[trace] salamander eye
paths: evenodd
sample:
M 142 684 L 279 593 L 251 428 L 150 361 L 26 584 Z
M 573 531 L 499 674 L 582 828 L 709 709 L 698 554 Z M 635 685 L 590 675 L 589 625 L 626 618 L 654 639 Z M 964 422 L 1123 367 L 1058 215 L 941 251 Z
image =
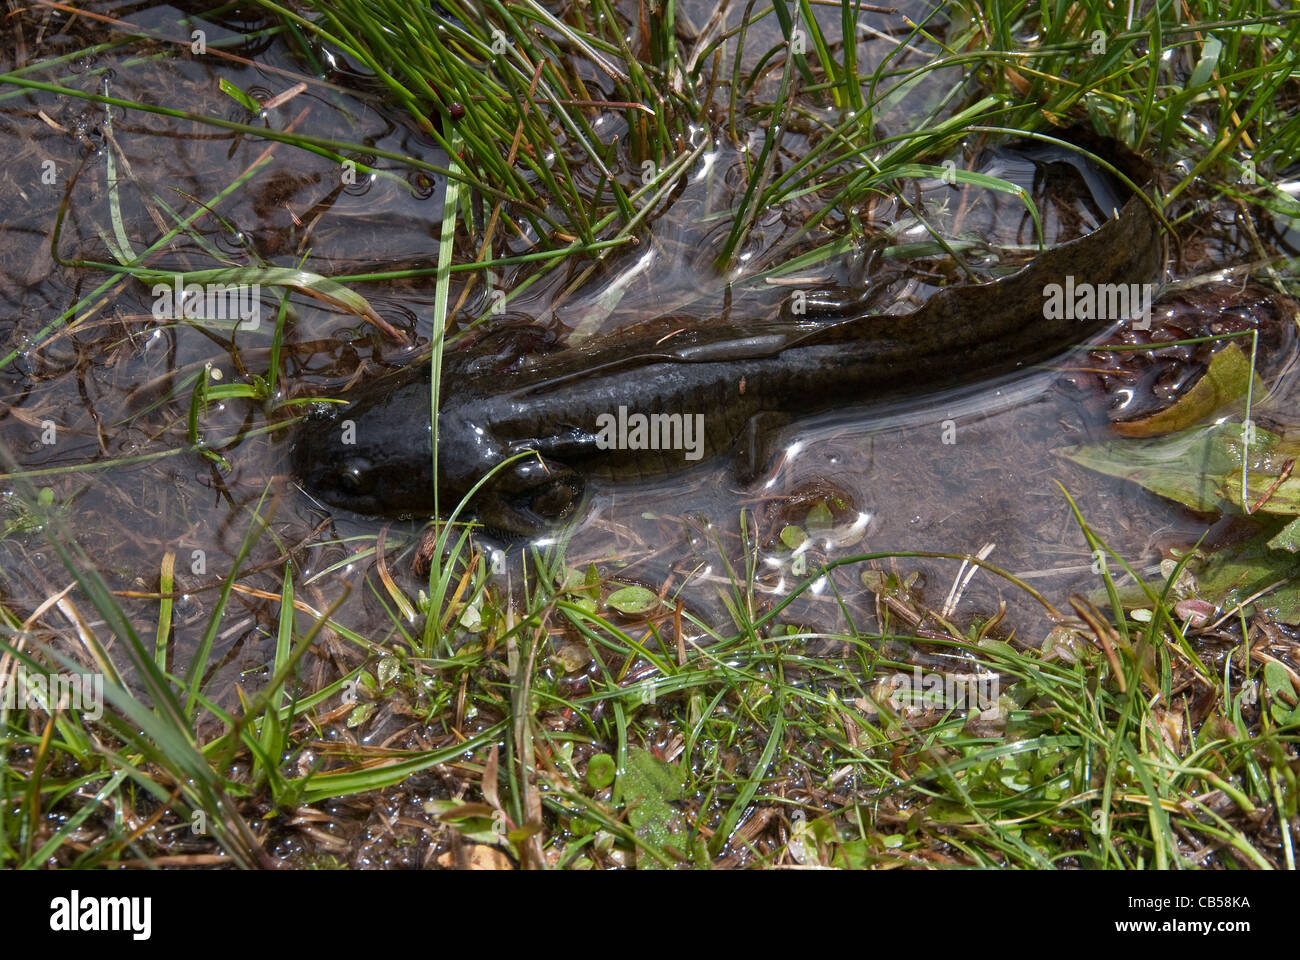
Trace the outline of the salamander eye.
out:
M 350 494 L 359 494 L 367 492 L 372 486 L 374 479 L 373 466 L 370 460 L 361 456 L 353 456 L 344 461 L 338 474 L 338 484 L 341 490 Z

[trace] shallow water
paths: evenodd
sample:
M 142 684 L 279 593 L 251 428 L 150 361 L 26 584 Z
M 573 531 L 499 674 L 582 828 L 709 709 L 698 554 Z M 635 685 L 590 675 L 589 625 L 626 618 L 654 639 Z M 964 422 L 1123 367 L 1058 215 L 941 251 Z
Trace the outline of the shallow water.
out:
M 347 583 L 353 594 L 336 619 L 379 645 L 397 632 L 375 586 L 374 539 L 383 530 L 388 569 L 411 598 L 421 585 L 410 569 L 421 523 L 381 521 L 321 510 L 285 472 L 285 431 L 222 440 L 283 421 L 285 414 L 241 399 L 212 406 L 200 427 L 230 468 L 183 451 L 194 378 L 211 365 L 227 384 L 267 370 L 277 302 L 267 293 L 260 328 L 241 332 L 154 321 L 150 287 L 130 280 L 92 295 L 104 272 L 52 260 L 49 237 L 67 190 L 58 252 L 66 260 L 109 261 L 115 236 L 104 107 L 41 91 L 0 90 L 0 136 L 9 147 L 0 242 L 0 340 L 17 354 L 0 371 L 0 441 L 38 486 L 48 486 L 68 528 L 118 591 L 154 591 L 164 553 L 176 553 L 180 586 L 169 666 L 179 674 L 198 645 L 220 581 L 229 573 L 260 503 L 273 533 L 253 543 L 224 622 L 215 642 L 207 690 L 220 703 L 263 682 L 274 647 L 279 572 L 292 555 L 299 595 L 319 611 Z M 980 553 L 1057 602 L 1099 585 L 1089 552 L 1057 481 L 1074 497 L 1095 531 L 1139 570 L 1154 571 L 1172 546 L 1190 545 L 1213 523 L 1130 484 L 1075 467 L 1053 451 L 1066 444 L 1106 439 L 1109 397 L 1088 371 L 1097 361 L 1080 352 L 1043 371 L 865 416 L 851 409 L 786 428 L 781 459 L 751 488 L 736 485 L 726 462 L 711 462 L 655 485 L 595 485 L 591 506 L 567 546 L 567 561 L 678 599 L 702 622 L 729 634 L 732 570 L 755 566 L 753 606 L 761 611 L 824 561 L 875 551 Z M 381 175 L 344 185 L 331 162 L 291 146 L 111 107 L 111 137 L 131 170 L 118 192 L 121 231 L 138 253 L 171 224 L 154 220 L 164 202 L 182 215 L 215 196 L 269 152 L 270 159 L 187 238 L 150 264 L 165 270 L 210 267 L 212 252 L 332 275 L 434 265 L 444 182 L 376 158 Z M 719 129 L 698 134 L 699 155 L 685 187 L 653 218 L 636 248 L 611 254 L 584 283 L 574 286 L 581 264 L 555 272 L 514 299 L 498 322 L 531 322 L 570 344 L 667 314 L 691 323 L 750 322 L 775 317 L 790 289 L 764 275 L 841 229 L 837 221 L 805 235 L 801 228 L 825 199 L 811 196 L 762 217 L 734 275 L 720 279 L 712 264 L 745 178 L 744 155 Z M 299 76 L 299 64 L 276 42 L 252 51 L 256 67 L 217 59 L 149 59 L 161 49 L 137 44 L 39 74 L 73 87 L 130 99 L 165 99 L 193 112 L 258 123 L 217 89 L 221 77 L 258 96 L 285 90 Z M 278 397 L 330 392 L 415 355 L 361 321 L 295 295 L 281 359 Z M 445 154 L 342 72 L 276 108 L 275 123 L 446 164 Z M 957 561 L 901 558 L 874 567 L 923 576 L 913 584 L 925 604 L 963 626 L 1008 608 L 998 631 L 1037 647 L 1050 624 L 1023 589 L 982 571 L 965 580 Z M 930 181 L 917 188 L 916 200 L 952 237 L 972 240 L 972 265 L 987 270 L 997 248 L 1009 259 L 1032 255 L 1033 230 L 1018 199 Z M 15 484 L 1 481 L 8 505 L 0 551 L 0 592 L 9 608 L 28 614 L 69 582 L 43 531 L 26 524 Z M 839 569 L 785 610 L 782 620 L 818 634 L 876 629 L 879 607 L 859 565 Z M 1171 265 L 1174 280 L 1253 261 L 1254 255 L 1234 210 L 1223 206 L 1193 217 L 1185 263 Z M 355 285 L 386 320 L 422 344 L 431 336 L 432 277 Z M 4 69 L 103 37 L 87 23 L 45 32 L 30 13 L 8 19 Z M 953 160 L 1022 183 L 1041 197 L 1044 169 L 1002 144 L 969 144 Z M 1044 209 L 1048 242 L 1091 230 L 1104 214 L 1078 190 Z M 937 102 L 953 74 L 937 70 L 879 113 L 881 131 L 899 130 L 914 111 Z M 779 535 L 828 497 L 835 502 L 833 530 L 817 532 L 795 556 Z M 881 312 L 907 310 L 931 288 L 915 271 L 892 278 L 879 295 Z M 317 681 L 332 679 L 366 654 L 329 639 L 308 667 Z M 1257 417 L 1293 421 L 1298 380 L 1288 372 Z M 848 254 L 793 278 L 804 285 L 849 282 L 858 268 Z M 142 634 L 157 626 L 157 600 L 123 598 Z M 176 36 L 176 10 L 156 6 L 130 17 Z M 885 195 L 860 217 L 882 227 L 907 213 Z M 463 322 L 485 312 L 490 296 L 481 285 L 467 300 Z M 863 35 L 864 63 L 893 49 L 889 39 Z M 399 723 L 396 718 L 366 730 L 366 742 L 381 742 Z M 493 283 L 511 291 L 526 270 L 506 267 Z M 626 129 L 613 115 L 596 127 L 611 142 Z M 777 172 L 796 161 L 802 140 L 789 138 Z M 932 55 L 919 48 L 898 57 L 901 70 Z M 1266 241 L 1287 249 L 1293 239 L 1257 225 Z M 517 590 L 523 573 L 516 565 L 499 577 Z M 637 164 L 623 155 L 620 174 L 635 183 Z M 85 297 L 71 324 L 54 322 Z M 41 182 L 49 160 L 58 172 L 55 184 Z M 88 10 L 119 13 L 114 4 L 91 4 Z

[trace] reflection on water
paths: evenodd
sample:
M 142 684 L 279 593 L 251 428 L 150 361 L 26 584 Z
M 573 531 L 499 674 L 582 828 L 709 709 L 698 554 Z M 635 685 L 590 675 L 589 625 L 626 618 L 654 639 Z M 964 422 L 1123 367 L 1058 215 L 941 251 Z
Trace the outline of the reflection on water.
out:
M 12 182 L 33 185 L 9 196 L 0 235 L 0 339 L 17 353 L 0 372 L 0 439 L 25 470 L 58 471 L 36 477 L 116 590 L 148 592 L 166 552 L 176 554 L 179 584 L 172 657 L 183 660 L 196 648 L 217 594 L 258 515 L 270 518 L 271 535 L 255 539 L 214 647 L 211 695 L 227 702 L 234 683 L 257 686 L 274 646 L 276 576 L 290 557 L 298 566 L 301 597 L 321 610 L 343 581 L 355 589 L 336 619 L 377 644 L 387 643 L 398 629 L 376 583 L 376 536 L 382 528 L 385 569 L 413 599 L 422 585 L 411 570 L 422 523 L 391 523 L 321 511 L 285 473 L 283 432 L 238 436 L 284 419 L 272 404 L 235 397 L 214 402 L 201 413 L 201 432 L 215 458 L 186 452 L 191 400 L 198 382 L 247 383 L 270 368 L 273 322 L 246 332 L 153 321 L 149 285 L 125 280 L 91 296 L 103 273 L 52 259 L 48 236 L 71 176 L 57 254 L 66 261 L 107 259 L 105 237 L 140 252 L 172 226 L 164 212 L 215 202 L 219 216 L 203 217 L 150 266 L 190 271 L 222 261 L 294 266 L 329 275 L 431 266 L 441 219 L 442 179 L 380 158 L 372 150 L 412 155 L 438 167 L 447 158 L 381 103 L 345 63 L 276 110 L 276 124 L 360 145 L 352 159 L 376 172 L 345 183 L 327 158 L 248 135 L 122 110 L 89 103 L 31 90 L 8 94 L 0 118 Z M 1062 445 L 1107 437 L 1107 406 L 1125 390 L 1175 396 L 1197 370 L 1195 357 L 1172 358 L 1130 383 L 1102 356 L 1080 353 L 1048 371 L 867 416 L 851 409 L 786 428 L 783 455 L 753 487 L 736 485 L 726 462 L 708 462 L 673 479 L 640 486 L 597 484 L 583 522 L 567 542 L 566 560 L 678 599 L 701 621 L 727 633 L 739 578 L 752 568 L 754 609 L 779 599 L 825 561 L 888 551 L 975 553 L 1056 598 L 1096 586 L 1090 555 L 1057 481 L 1071 493 L 1097 533 L 1141 570 L 1158 565 L 1168 547 L 1196 541 L 1206 521 L 1134 486 L 1085 471 L 1053 454 Z M 511 300 L 503 317 L 489 314 L 494 289 L 513 291 L 525 268 L 510 267 L 469 293 L 459 318 L 531 326 L 534 345 L 570 344 L 665 316 L 689 323 L 748 322 L 777 317 L 791 286 L 869 282 L 875 308 L 903 313 L 961 272 L 935 250 L 918 214 L 951 241 L 969 268 L 990 276 L 1022 263 L 1037 248 L 1033 222 L 1019 198 L 930 179 L 917 181 L 906 205 L 887 192 L 850 214 L 899 256 L 873 260 L 869 241 L 788 277 L 782 265 L 844 231 L 840 219 L 807 228 L 827 198 L 810 194 L 760 216 L 729 285 L 714 268 L 762 131 L 734 145 L 722 129 L 697 135 L 693 171 L 634 247 L 552 273 Z M 1001 629 L 1036 644 L 1046 632 L 1041 609 L 1016 585 L 945 559 L 899 558 L 840 568 L 787 607 L 781 619 L 819 632 L 874 628 L 881 609 L 868 568 L 909 576 L 925 603 L 963 623 L 1008 607 Z M 258 64 L 184 58 L 124 63 L 141 50 L 105 50 L 97 59 L 49 71 L 59 83 L 145 101 L 162 85 L 191 111 L 259 125 L 219 91 L 217 77 L 253 93 L 281 94 L 300 65 L 274 42 L 253 52 Z M 295 295 L 286 325 L 275 397 L 332 391 L 413 355 L 361 321 Z M 1037 149 L 979 141 L 954 153 L 956 164 L 1020 183 L 1038 203 L 1048 243 L 1087 233 L 1108 215 L 1097 170 Z M 6 535 L 0 545 L 0 584 L 6 603 L 28 612 L 66 585 L 66 574 L 7 486 Z M 427 344 L 434 287 L 426 277 L 356 285 L 388 322 Z M 1208 219 L 1200 254 L 1183 265 L 1187 272 L 1249 259 L 1235 222 Z M 900 129 L 918 104 L 936 104 L 953 74 L 936 70 L 881 107 L 878 132 Z M 865 32 L 863 56 L 896 53 L 898 70 L 928 60 L 933 51 L 898 47 L 888 31 Z M 329 639 L 310 670 L 332 677 L 361 655 Z M 130 168 L 129 185 L 113 190 L 106 158 L 109 136 Z M 796 165 L 808 141 L 797 130 L 786 140 L 773 177 Z M 620 150 L 625 120 L 613 115 L 594 120 L 596 135 Z M 142 632 L 156 624 L 156 601 L 124 598 Z M 502 544 L 511 560 L 497 581 L 520 587 L 522 544 Z M 1296 385 L 1288 378 L 1260 415 L 1285 416 Z M 142 15 L 161 30 L 174 28 L 176 10 L 162 6 Z M 635 186 L 640 165 L 616 150 L 618 174 Z M 59 182 L 38 187 L 46 159 L 60 172 Z M 580 167 L 583 190 L 596 190 L 600 177 Z M 62 469 L 99 463 L 112 468 L 78 473 Z M 274 317 L 280 303 L 268 292 L 264 316 Z M 522 229 L 508 252 L 529 249 Z M 75 305 L 75 323 L 52 325 Z

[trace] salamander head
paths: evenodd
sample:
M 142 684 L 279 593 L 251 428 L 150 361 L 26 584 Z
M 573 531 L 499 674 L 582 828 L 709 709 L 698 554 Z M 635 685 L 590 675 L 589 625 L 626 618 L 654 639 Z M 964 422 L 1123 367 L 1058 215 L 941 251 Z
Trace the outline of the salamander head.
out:
M 290 448 L 292 468 L 306 490 L 326 504 L 366 515 L 433 515 L 435 506 L 427 384 L 418 380 L 384 391 L 366 392 L 347 405 L 320 405 L 297 428 Z M 495 442 L 489 429 L 476 424 L 468 410 L 445 404 L 439 422 L 438 506 L 445 515 L 455 508 L 481 478 L 492 475 L 469 503 L 469 511 L 487 526 L 507 535 L 531 537 L 549 533 L 578 514 L 585 488 L 582 478 L 570 468 L 535 454 L 501 465 L 514 451 Z
M 328 505 L 370 515 L 397 515 L 429 513 L 433 510 L 433 492 L 430 431 L 428 421 L 407 415 L 400 424 L 393 421 L 390 395 L 370 404 L 364 401 L 318 408 L 297 427 L 290 450 L 293 470 L 307 490 Z

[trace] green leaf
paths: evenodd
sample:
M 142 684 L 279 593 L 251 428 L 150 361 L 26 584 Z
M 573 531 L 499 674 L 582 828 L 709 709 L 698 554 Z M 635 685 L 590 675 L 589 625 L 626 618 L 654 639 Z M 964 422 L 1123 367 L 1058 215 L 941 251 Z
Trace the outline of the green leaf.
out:
M 1287 724 L 1300 716 L 1300 705 L 1296 704 L 1297 694 L 1294 686 L 1286 670 L 1280 663 L 1269 661 L 1264 664 L 1264 682 L 1270 694 L 1270 711 L 1275 721 L 1280 724 Z
M 221 90 L 253 114 L 259 114 L 262 109 L 261 103 L 225 78 L 221 78 L 218 83 Z
M 788 549 L 792 550 L 796 549 L 808 540 L 808 536 L 800 527 L 793 525 L 786 525 L 782 530 L 779 536 L 781 541 Z
M 1274 611 L 1277 619 L 1285 623 L 1300 623 L 1300 557 L 1286 552 L 1270 550 L 1263 534 L 1213 556 L 1196 576 L 1198 598 L 1212 602 L 1225 612 L 1256 593 L 1280 582 L 1279 586 L 1252 603 L 1254 607 Z
M 655 608 L 660 602 L 658 596 L 647 588 L 640 586 L 629 586 L 616 591 L 606 599 L 606 605 L 626 615 L 638 615 L 643 614 Z
M 372 702 L 366 702 L 358 705 L 351 711 L 347 719 L 346 724 L 347 728 L 355 728 L 360 726 L 366 722 L 375 710 L 377 705 Z
M 1057 454 L 1098 472 L 1132 481 L 1162 496 L 1175 500 L 1201 512 L 1210 512 L 1223 509 L 1225 492 L 1230 494 L 1231 480 L 1239 477 L 1242 464 L 1242 428 L 1240 424 L 1226 422 L 1204 427 L 1199 427 L 1156 439 L 1075 446 L 1057 449 Z M 1282 437 L 1256 428 L 1254 440 L 1250 446 L 1251 468 L 1272 469 L 1282 445 Z
M 375 311 L 363 296 L 340 283 L 313 272 L 291 267 L 239 267 L 201 270 L 177 274 L 166 271 L 134 269 L 128 272 L 147 282 L 175 283 L 178 276 L 182 284 L 239 284 L 289 288 L 367 320 L 392 337 L 402 339 L 401 335 Z
M 684 853 L 688 851 L 685 817 L 671 804 L 681 799 L 683 788 L 683 774 L 679 766 L 662 761 L 645 749 L 628 747 L 626 767 L 618 778 L 617 794 L 627 811 L 627 819 L 639 839 L 659 849 L 670 846 Z M 650 858 L 643 858 L 638 864 L 645 865 L 650 862 Z
M 1222 48 L 1222 43 L 1212 35 L 1204 43 L 1202 56 L 1195 67 L 1185 89 L 1198 87 L 1209 82 L 1217 66 Z
M 381 688 L 386 687 L 392 682 L 397 675 L 400 664 L 399 660 L 395 657 L 390 656 L 381 658 L 378 664 L 376 673 L 379 684 Z
M 606 753 L 600 753 L 591 757 L 586 774 L 586 781 L 593 790 L 601 790 L 613 783 L 616 771 L 615 762 L 612 756 Z
M 1264 679 L 1269 692 L 1274 695 L 1285 693 L 1294 697 L 1295 693 L 1294 687 L 1285 669 L 1281 664 L 1274 661 L 1267 661 L 1264 666 Z
M 1270 610 L 1279 622 L 1291 624 L 1300 623 L 1300 555 L 1270 548 L 1271 531 L 1267 531 L 1218 552 L 1208 558 L 1198 555 L 1189 561 L 1178 583 L 1186 585 L 1174 593 L 1213 604 L 1220 614 L 1227 613 L 1248 598 L 1263 591 L 1263 595 L 1247 606 L 1247 610 L 1255 609 Z M 1119 596 L 1126 610 L 1149 607 L 1151 601 L 1140 584 L 1120 589 Z M 1147 581 L 1147 586 L 1158 594 L 1164 589 L 1164 580 L 1157 577 Z M 1090 595 L 1094 602 L 1104 602 L 1107 594 L 1099 590 Z
M 827 503 L 823 500 L 816 503 L 809 511 L 805 519 L 805 523 L 810 530 L 819 530 L 823 531 L 831 529 L 834 523 L 833 514 Z
M 1300 516 L 1300 478 L 1290 478 L 1281 483 L 1277 483 L 1277 477 L 1252 473 L 1247 477 L 1246 506 L 1254 507 L 1257 502 L 1259 507 L 1253 512 L 1290 516 Z M 1223 491 L 1227 499 L 1237 506 L 1242 507 L 1242 493 L 1239 481 L 1235 484 L 1226 483 Z
M 1300 516 L 1290 522 L 1277 534 L 1268 541 L 1268 546 L 1273 549 L 1289 551 L 1293 553 L 1300 552 Z
M 1152 437 L 1180 431 L 1202 422 L 1225 407 L 1246 396 L 1254 377 L 1253 395 L 1257 400 L 1267 392 L 1261 377 L 1253 373 L 1250 358 L 1234 343 L 1230 343 L 1214 354 L 1204 375 L 1170 407 L 1140 420 L 1115 422 L 1112 426 L 1119 435 L 1129 437 Z

